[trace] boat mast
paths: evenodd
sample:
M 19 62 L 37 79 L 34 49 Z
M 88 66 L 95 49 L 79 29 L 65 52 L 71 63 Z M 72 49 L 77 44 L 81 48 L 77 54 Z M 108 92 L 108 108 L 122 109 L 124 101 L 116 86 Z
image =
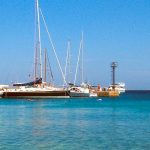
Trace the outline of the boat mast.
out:
M 40 28 L 40 21 L 39 8 L 39 0 L 36 0 L 36 2 L 37 6 L 36 4 L 37 10 L 37 19 L 38 33 L 38 46 L 40 53 L 40 78 L 42 78 L 42 56 L 41 43 L 41 35 L 40 31 L 41 33 Z
M 82 43 L 81 48 L 81 56 L 82 54 L 81 60 L 82 58 L 81 63 L 81 83 L 83 83 L 83 32 L 82 30 L 82 34 L 81 37 L 82 35 L 81 39 Z
M 69 40 L 68 45 L 68 83 L 71 82 L 71 42 Z
M 44 81 L 46 84 L 46 75 L 47 71 L 46 73 L 47 60 L 47 52 L 45 48 L 45 57 L 44 70 Z
M 71 45 L 70 47 L 70 41 L 68 41 L 67 46 L 67 54 L 66 59 L 65 70 L 65 74 L 64 75 L 67 82 L 68 84 L 70 81 L 69 82 L 70 78 L 70 49 Z M 68 80 L 67 77 L 67 73 L 68 72 Z M 68 71 L 67 71 L 67 67 L 68 67 Z M 65 84 L 65 83 L 64 82 L 64 84 Z
M 37 76 L 37 46 L 35 46 L 35 64 L 34 68 L 35 66 L 34 71 L 34 80 L 36 80 Z
M 35 2 L 35 19 L 34 17 L 35 22 L 35 26 L 33 27 L 35 27 L 34 38 L 34 46 L 35 50 L 34 51 L 34 80 L 36 80 L 37 76 L 37 13 L 36 0 Z

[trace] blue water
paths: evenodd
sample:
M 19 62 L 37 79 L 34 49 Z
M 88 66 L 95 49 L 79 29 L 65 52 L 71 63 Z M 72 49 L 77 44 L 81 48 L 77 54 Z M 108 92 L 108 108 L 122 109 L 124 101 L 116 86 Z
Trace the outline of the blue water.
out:
M 150 150 L 150 92 L 128 92 L 122 95 L 118 98 L 84 99 L 68 99 L 36 100 L 20 100 L 0 99 L 0 150 L 42 150 L 40 149 L 49 150 L 131 150 Z

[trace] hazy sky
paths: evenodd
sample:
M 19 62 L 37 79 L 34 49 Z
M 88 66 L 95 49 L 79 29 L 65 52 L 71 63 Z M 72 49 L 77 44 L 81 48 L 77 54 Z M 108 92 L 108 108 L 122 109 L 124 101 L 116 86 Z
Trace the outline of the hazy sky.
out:
M 121 81 L 126 83 L 127 89 L 150 89 L 150 20 L 150 0 L 40 0 L 40 6 L 46 19 L 47 24 L 50 32 L 63 68 L 64 68 L 67 43 L 68 39 L 71 39 L 72 74 L 72 78 L 74 78 L 75 67 L 81 34 L 82 29 L 84 32 L 84 76 L 86 80 L 95 85 L 99 83 L 103 86 L 108 86 L 111 81 L 111 75 L 110 64 L 113 60 L 118 62 L 118 67 L 116 71 L 116 79 L 119 83 Z M 0 83 L 9 83 L 18 81 L 21 82 L 29 80 L 28 74 L 33 74 L 34 44 L 34 0 L 0 0 L 0 77 Z M 62 79 L 53 53 L 42 21 L 41 22 L 41 27 L 42 49 L 47 48 L 54 76 L 55 82 L 61 84 Z

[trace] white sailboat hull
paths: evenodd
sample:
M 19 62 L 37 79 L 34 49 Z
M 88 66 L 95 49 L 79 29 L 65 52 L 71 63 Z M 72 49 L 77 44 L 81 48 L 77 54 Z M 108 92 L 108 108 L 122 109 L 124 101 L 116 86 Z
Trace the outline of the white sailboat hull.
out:
M 89 93 L 77 92 L 70 92 L 70 97 L 89 97 Z
M 88 88 L 78 87 L 71 87 L 69 91 L 70 98 L 71 97 L 89 97 L 90 95 L 89 89 Z

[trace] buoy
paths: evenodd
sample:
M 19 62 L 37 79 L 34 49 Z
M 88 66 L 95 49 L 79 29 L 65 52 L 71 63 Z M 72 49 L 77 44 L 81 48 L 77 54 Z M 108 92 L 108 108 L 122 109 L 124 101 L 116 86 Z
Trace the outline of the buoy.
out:
M 102 99 L 98 99 L 98 101 L 102 101 Z

